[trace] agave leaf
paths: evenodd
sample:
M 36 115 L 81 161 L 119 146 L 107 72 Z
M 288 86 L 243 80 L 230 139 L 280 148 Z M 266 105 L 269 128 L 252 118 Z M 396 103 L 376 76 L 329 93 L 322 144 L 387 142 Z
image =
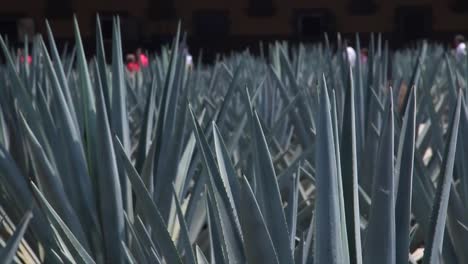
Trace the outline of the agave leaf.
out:
M 457 148 L 457 160 L 455 166 L 457 175 L 459 175 L 461 184 L 461 190 L 460 192 L 462 197 L 466 200 L 468 199 L 468 168 L 466 163 L 464 162 L 468 156 L 468 140 L 466 140 L 462 137 L 458 138 L 459 142 L 459 148 Z M 468 113 L 465 101 L 463 97 L 462 104 L 466 106 L 461 109 L 460 126 L 460 131 L 468 131 Z
M 347 231 L 345 212 L 342 176 L 341 168 L 340 151 L 340 146 L 338 130 L 337 112 L 335 92 L 333 90 L 332 95 L 332 115 L 333 129 L 335 142 L 335 154 L 337 165 L 337 179 L 338 185 L 339 203 L 340 217 L 339 217 L 341 233 L 342 238 L 341 239 L 342 243 L 343 257 L 345 263 L 350 263 L 349 245 Z M 356 237 L 352 238 L 356 240 Z
M 60 262 L 63 263 L 75 263 L 75 259 L 81 259 L 81 258 L 75 249 L 75 251 L 73 251 L 74 248 L 72 244 L 67 240 L 66 235 L 63 235 L 63 239 L 62 236 L 59 230 L 53 225 L 51 225 L 52 232 L 54 236 L 58 241 L 58 243 L 60 246 L 57 250 L 64 262 Z M 55 252 L 52 248 L 50 252 Z
M 163 138 L 182 138 L 184 134 L 188 122 L 184 122 L 186 119 L 188 105 L 185 103 L 188 99 L 186 96 L 188 91 L 187 82 L 184 83 L 186 68 L 184 62 L 185 57 L 180 56 L 178 60 L 175 75 L 177 77 L 168 99 L 168 104 L 171 106 L 167 110 L 168 115 L 166 117 L 167 121 L 163 134 Z M 184 145 L 182 140 L 169 141 L 163 141 L 162 149 L 171 149 L 168 154 L 163 156 L 164 160 L 158 169 L 158 175 L 165 175 L 164 178 L 172 183 L 176 181 L 178 171 L 173 169 L 169 164 L 172 164 L 178 162 L 179 157 Z M 175 207 L 173 203 L 171 203 L 168 225 L 172 229 L 171 225 L 175 216 Z M 168 203 L 173 199 L 164 195 L 163 199 Z M 162 201 L 160 202 L 164 203 L 166 202 Z
M 121 40 L 120 23 L 119 17 L 116 17 L 113 21 L 112 54 L 112 105 L 111 109 L 112 113 L 109 121 L 113 132 L 120 140 L 124 147 L 126 154 L 130 156 L 131 147 L 127 107 L 127 88 L 125 83 L 124 66 L 122 60 L 123 56 Z M 131 188 L 125 173 L 120 164 L 117 164 L 119 174 L 119 178 L 122 194 L 123 207 L 132 221 L 133 218 L 133 205 Z M 103 93 L 103 102 L 105 102 L 104 97 L 104 92 Z M 103 91 L 105 87 L 101 87 Z
M 154 119 L 156 108 L 155 100 L 156 92 L 156 82 L 154 79 L 151 84 L 149 94 L 146 101 L 143 119 L 141 126 L 140 133 L 141 133 L 138 145 L 136 163 L 135 168 L 141 173 L 145 162 L 145 158 L 146 158 L 150 148 L 153 127 Z M 153 186 L 150 187 L 153 188 Z
M 144 225 L 142 220 L 141 220 L 140 216 L 137 215 L 135 221 L 135 232 L 137 233 L 139 240 L 141 240 L 143 245 L 145 245 L 143 249 L 148 257 L 150 259 L 155 263 L 161 263 L 160 257 L 156 254 L 156 249 L 157 249 L 155 245 L 151 239 L 150 235 Z
M 256 199 L 246 178 L 244 176 L 241 182 L 242 190 L 241 202 L 242 206 L 240 211 L 241 217 L 241 223 L 244 240 L 244 246 L 246 254 L 246 259 L 248 263 L 279 263 L 276 251 L 273 244 L 264 219 Z
M 217 235 L 223 235 L 226 243 L 224 247 L 226 261 L 238 262 L 242 262 L 243 257 L 240 234 L 239 222 L 235 205 L 230 190 L 228 179 L 222 176 L 216 165 L 214 157 L 210 150 L 205 137 L 191 109 L 191 112 L 197 138 L 197 142 L 203 156 L 209 176 L 209 191 L 212 197 L 207 202 L 210 206 L 210 201 L 216 203 L 216 204 L 209 213 L 211 213 L 212 228 L 214 232 L 221 232 Z M 216 226 L 218 221 L 220 226 Z M 218 219 L 222 217 L 222 221 Z
M 143 209 L 141 213 L 145 216 L 154 232 L 158 234 L 158 244 L 164 257 L 168 263 L 182 263 L 181 259 L 173 242 L 161 215 L 156 205 L 149 194 L 141 178 L 126 155 L 125 150 L 116 136 L 115 143 L 120 160 L 122 161 L 127 174 L 137 198 Z
M 189 171 L 192 161 L 196 147 L 196 139 L 194 133 L 191 133 L 189 137 L 184 150 L 181 157 L 180 157 L 178 166 L 177 171 L 177 175 L 174 184 L 175 189 L 177 193 L 180 198 L 184 196 L 187 185 L 190 181 L 189 177 Z M 200 119 L 201 121 L 203 118 L 203 114 Z
M 15 256 L 20 244 L 27 229 L 30 221 L 32 219 L 33 215 L 31 211 L 28 211 L 24 216 L 21 221 L 17 226 L 15 231 L 11 237 L 8 241 L 5 247 L 0 250 L 0 258 L 2 261 L 2 263 L 8 264 L 13 262 Z
M 454 183 L 452 183 L 449 200 L 448 206 L 447 225 L 445 233 L 445 236 L 450 238 L 449 240 L 453 246 L 454 251 L 459 263 L 465 263 L 468 255 L 463 246 L 466 242 L 468 238 L 468 233 L 463 230 L 464 225 L 468 224 L 468 221 L 464 206 L 460 196 L 456 190 L 456 187 Z
M 208 224 L 211 255 L 211 259 L 216 263 L 229 263 L 229 259 L 225 241 L 228 240 L 224 238 L 221 225 L 221 221 L 219 217 L 215 211 L 212 200 L 214 198 L 210 198 L 210 193 L 209 191 L 206 200 L 207 216 Z
M 294 110 L 296 107 L 297 102 L 300 97 L 304 95 L 300 92 L 299 93 L 294 96 L 294 97 L 278 116 L 276 120 L 271 129 L 272 132 L 275 132 L 280 126 L 280 125 L 284 124 L 285 120 L 288 116 L 290 111 Z
M 92 192 L 91 183 L 87 169 L 87 165 L 81 140 L 79 129 L 72 113 L 75 110 L 69 104 L 65 95 L 60 88 L 60 83 L 49 56 L 44 43 L 41 41 L 43 49 L 46 65 L 51 77 L 52 86 L 57 97 L 58 109 L 60 114 L 57 118 L 61 125 L 61 130 L 64 142 L 70 149 L 61 155 L 64 156 L 71 175 L 67 177 L 63 170 L 62 182 L 72 205 L 77 212 L 82 225 L 89 226 L 94 230 L 88 238 L 89 239 L 100 232 L 94 202 L 94 193 Z M 65 151 L 62 147 L 61 152 Z M 55 56 L 58 58 L 58 52 Z M 67 89 L 68 86 L 62 89 Z
M 31 97 L 27 91 L 24 83 L 21 79 L 17 71 L 10 52 L 9 53 L 7 45 L 0 35 L 0 46 L 3 51 L 4 57 L 5 57 L 8 71 L 12 83 L 15 89 L 11 89 L 12 93 L 17 100 L 20 107 L 27 120 L 40 120 L 40 119 L 34 107 L 31 103 Z M 33 122 L 33 130 L 36 132 L 37 128 Z
M 111 104 L 110 96 L 109 81 L 107 75 L 107 67 L 104 48 L 104 44 L 102 33 L 101 22 L 98 14 L 96 17 L 96 56 L 97 66 L 100 77 L 101 85 L 103 88 L 103 94 L 107 112 L 108 114 L 112 113 L 110 108 Z
M 173 113 L 168 113 L 170 107 L 176 107 L 169 105 L 170 98 L 172 90 L 176 89 L 174 83 L 179 76 L 175 76 L 178 64 L 181 60 L 179 55 L 180 23 L 179 25 L 176 36 L 173 42 L 171 50 L 172 50 L 169 67 L 167 69 L 166 76 L 158 104 L 158 112 L 157 121 L 155 126 L 156 144 L 157 147 L 155 157 L 154 172 L 156 176 L 154 180 L 154 195 L 156 203 L 161 210 L 161 214 L 165 222 L 169 219 L 169 215 L 171 208 L 171 195 L 163 191 L 168 185 L 172 184 L 173 178 L 163 173 L 165 173 L 164 169 L 167 164 L 163 164 L 166 160 L 166 155 L 162 155 L 164 148 L 163 143 L 165 138 L 169 136 L 167 133 L 168 128 L 166 127 L 168 122 L 167 116 Z
M 197 244 L 196 248 L 197 262 L 199 264 L 209 264 L 209 263 L 202 251 L 198 246 Z
M 450 61 L 447 53 L 445 53 L 445 61 L 447 66 L 447 70 L 448 82 L 449 83 L 448 88 L 448 93 L 450 97 L 450 101 L 455 102 L 456 100 L 456 94 L 457 88 L 455 83 L 454 74 L 451 64 L 452 64 L 451 61 Z
M 58 211 L 59 215 L 63 218 L 65 223 L 70 226 L 70 228 L 74 234 L 83 245 L 85 248 L 89 248 L 85 237 L 85 233 L 78 219 L 78 218 L 69 201 L 65 191 L 61 180 L 57 174 L 56 169 L 47 157 L 42 147 L 24 119 L 21 114 L 22 122 L 27 134 L 30 148 L 32 153 L 34 170 L 38 173 L 37 181 L 40 188 L 43 192 L 48 200 L 51 201 L 53 207 Z
M 69 113 L 74 123 L 74 128 L 77 129 L 79 128 L 78 125 L 76 113 L 73 100 L 71 96 L 67 78 L 66 77 L 63 65 L 61 62 L 60 58 L 55 42 L 53 34 L 48 21 L 46 21 L 47 35 L 48 33 L 49 45 L 51 50 L 52 58 L 55 62 L 53 65 L 60 85 L 58 86 L 62 89 L 63 96 L 67 103 L 66 105 L 69 109 Z
M 227 259 L 229 263 L 241 263 L 245 262 L 244 252 L 243 250 L 241 238 L 239 237 L 237 228 L 236 223 L 240 220 L 236 219 L 232 220 L 230 214 L 226 211 L 230 210 L 222 203 L 222 199 L 219 192 L 211 181 L 209 189 L 213 197 L 211 201 L 212 205 L 214 205 L 212 212 L 214 213 L 215 221 L 219 223 L 220 230 L 222 231 L 223 239 L 225 244 L 225 248 Z
M 66 263 L 66 264 L 70 263 L 74 263 L 70 260 L 67 261 L 69 262 L 62 260 L 65 259 L 65 258 L 55 251 L 53 250 L 50 251 L 52 252 L 48 255 L 52 256 L 48 260 L 49 262 L 50 260 L 52 264 L 62 264 Z
M 98 155 L 100 159 L 98 166 L 99 178 L 98 176 L 99 197 L 102 221 L 103 221 L 103 233 L 106 256 L 106 260 L 113 263 L 123 263 L 124 255 L 120 242 L 124 240 L 125 236 L 124 216 L 123 213 L 124 211 L 121 184 L 119 177 L 119 173 L 116 156 L 105 104 L 102 89 L 102 87 L 98 87 L 96 96 L 97 106 L 97 128 L 99 129 L 97 133 L 97 138 L 100 143 L 97 147 Z
M 97 122 L 96 110 L 97 106 L 90 75 L 78 24 L 76 17 L 73 18 L 74 28 L 76 55 L 78 77 L 75 80 L 75 91 L 80 103 L 75 105 L 76 108 L 80 109 L 81 117 L 78 118 L 78 122 L 82 123 L 82 135 L 87 140 L 83 142 L 81 148 L 81 155 L 74 158 L 84 159 L 86 163 L 86 167 L 82 165 L 79 172 L 79 178 L 83 181 L 86 174 L 80 170 L 87 168 L 89 178 L 90 176 L 94 186 L 99 186 L 98 181 L 103 180 L 98 177 L 97 155 L 98 151 L 97 146 L 99 145 L 97 141 L 98 135 L 96 126 Z M 101 241 L 96 241 L 99 239 L 93 236 L 92 240 L 94 247 L 97 248 L 102 246 Z M 121 247 L 119 243 L 120 239 L 111 242 L 115 244 L 115 248 L 120 251 Z M 97 256 L 98 261 L 103 256 L 100 256 L 103 252 L 100 248 L 95 250 L 98 254 Z M 99 226 L 94 219 L 91 227 L 97 229 Z M 90 209 L 91 216 L 95 218 L 94 210 Z M 123 226 L 123 217 L 120 217 L 120 226 Z M 102 231 L 98 230 L 97 232 L 93 232 L 90 234 L 97 236 L 97 233 Z M 87 198 L 94 201 L 94 195 Z M 89 191 L 93 190 L 89 187 L 84 189 Z
M 308 146 L 312 145 L 312 140 L 309 138 L 308 131 L 304 125 L 299 115 L 296 111 L 292 111 L 292 118 L 294 122 L 294 125 L 297 126 L 298 130 L 299 136 L 303 145 Z M 286 91 L 286 89 L 280 77 L 280 73 L 276 72 L 273 68 L 274 67 L 270 67 L 270 72 L 274 79 L 278 85 L 278 89 L 279 89 L 281 96 L 282 99 L 286 105 L 290 105 L 291 101 Z
M 260 208 L 265 218 L 268 229 L 272 238 L 273 243 L 278 254 L 278 260 L 282 263 L 293 263 L 292 252 L 289 245 L 289 236 L 285 217 L 275 171 L 271 160 L 271 156 L 268 147 L 265 136 L 261 127 L 259 118 L 256 112 L 254 112 L 252 127 L 252 136 L 254 139 L 254 145 L 255 149 L 254 153 L 255 161 L 255 175 L 257 183 L 257 197 Z
M 356 152 L 361 152 L 363 147 L 364 141 L 364 136 L 365 128 L 364 124 L 365 116 L 365 105 L 364 98 L 365 100 L 364 77 L 364 69 L 362 69 L 366 66 L 362 63 L 361 47 L 360 42 L 360 38 L 357 32 L 355 37 L 356 41 L 357 60 L 356 67 L 356 79 L 357 85 L 353 86 L 357 89 L 354 89 L 356 101 L 355 106 L 355 117 L 355 121 L 357 129 L 356 134 L 357 132 L 356 139 L 356 148 L 357 148 Z
M 142 179 L 150 194 L 153 195 L 154 191 L 154 165 L 155 161 L 154 161 L 157 145 L 156 147 L 157 140 L 155 139 L 154 138 L 151 144 L 149 152 L 144 162 L 141 174 Z
M 9 134 L 7 128 L 7 126 L 2 108 L 0 103 L 0 145 L 2 145 L 6 147 L 8 150 L 9 146 Z
M 414 165 L 415 134 L 416 108 L 416 89 L 412 89 L 408 103 L 411 104 L 406 108 L 406 112 L 403 119 L 403 125 L 401 131 L 404 134 L 400 135 L 400 140 L 398 148 L 397 164 L 395 169 L 398 175 L 397 178 L 398 182 L 394 182 L 397 187 L 397 192 L 395 210 L 395 222 L 396 228 L 395 232 L 396 244 L 396 263 L 403 263 L 408 261 L 410 241 L 410 224 L 411 212 L 412 188 Z
M 316 188 L 317 196 L 315 202 L 315 229 L 314 262 L 323 263 L 344 263 L 345 259 L 343 255 L 341 227 L 340 222 L 340 211 L 339 202 L 337 165 L 335 153 L 335 144 L 331 113 L 331 108 L 327 88 L 326 85 L 320 92 L 320 104 L 319 117 L 317 126 L 316 157 Z
M 11 156 L 4 147 L 0 143 L 0 172 L 0 185 L 5 187 L 7 194 L 13 197 L 14 208 L 23 214 L 26 212 L 33 202 L 33 197 L 25 177 L 21 172 Z M 54 245 L 52 234 L 49 234 L 50 230 L 47 226 L 46 221 L 40 213 L 37 207 L 34 207 L 32 211 L 35 217 L 31 220 L 31 224 L 33 227 L 32 231 L 37 233 L 43 243 L 51 247 Z
M 79 87 L 82 97 L 80 101 L 82 102 L 82 108 L 84 112 L 83 120 L 84 124 L 84 134 L 89 136 L 87 142 L 87 156 L 89 168 L 88 167 L 89 171 L 93 171 L 95 165 L 91 162 L 94 160 L 92 154 L 94 149 L 93 147 L 97 145 L 95 141 L 94 137 L 90 136 L 95 134 L 96 120 L 96 110 L 95 95 L 93 91 L 92 84 L 85 55 L 84 48 L 81 39 L 78 23 L 76 17 L 74 17 L 74 29 L 77 53 L 77 71 L 79 75 L 78 82 L 79 80 Z
M 429 228 L 427 231 L 426 245 L 423 263 L 440 263 L 440 259 L 444 237 L 444 233 L 447 216 L 447 210 L 453 177 L 453 170 L 455 159 L 457 140 L 460 120 L 461 102 L 462 95 L 460 91 L 458 94 L 457 104 L 450 123 L 448 132 L 449 137 L 443 161 L 442 168 L 433 206 L 431 219 Z
M 290 185 L 289 190 L 289 194 L 287 202 L 287 206 L 285 209 L 285 214 L 287 218 L 288 229 L 290 236 L 290 245 L 291 251 L 295 251 L 296 237 L 297 223 L 298 201 L 299 192 L 300 176 L 299 170 L 297 173 L 293 174 L 288 183 Z
M 366 232 L 363 256 L 363 263 L 384 263 L 391 264 L 395 263 L 395 216 L 394 165 L 394 135 L 393 96 L 390 89 L 389 102 L 380 140 L 378 153 L 379 160 L 375 168 L 372 192 L 372 202 L 370 210 L 370 215 Z
M 63 234 L 63 238 L 67 239 L 76 251 L 78 255 L 84 263 L 89 264 L 94 264 L 94 261 L 82 244 L 75 236 L 65 223 L 60 217 L 49 203 L 37 186 L 32 182 L 32 188 L 35 194 L 38 198 L 40 202 L 45 208 L 45 210 L 53 226 Z
M 359 158 L 357 148 L 359 147 L 356 134 L 357 132 L 356 125 L 358 121 L 356 117 L 355 90 L 351 67 L 348 81 L 351 82 L 346 92 L 343 118 L 343 122 L 341 140 L 340 158 L 343 190 L 343 194 L 345 211 L 347 237 L 349 249 L 350 262 L 354 264 L 362 264 L 360 226 L 359 197 L 358 170 L 358 165 Z
M 185 259 L 186 263 L 192 264 L 196 264 L 195 256 L 192 248 L 188 234 L 188 230 L 186 221 L 185 220 L 183 212 L 175 189 L 173 185 L 172 192 L 173 190 L 173 196 L 175 201 L 178 221 L 179 221 L 180 230 L 179 237 L 179 242 L 183 247 L 185 255 Z
M 214 122 L 218 124 L 227 117 L 225 117 L 225 116 L 227 112 L 228 106 L 235 94 L 239 86 L 238 84 L 240 77 L 240 75 L 244 66 L 244 62 L 242 60 L 239 65 L 236 68 L 233 75 L 227 91 L 223 98 L 224 98 L 222 104 L 219 109 L 216 113 L 215 115 Z
M 213 135 L 214 139 L 217 162 L 221 178 L 226 189 L 226 193 L 231 203 L 231 204 L 235 206 L 234 210 L 239 211 L 240 205 L 240 188 L 237 175 L 229 157 L 229 155 L 220 132 L 216 124 L 213 122 Z M 238 225 L 240 224 L 237 222 L 235 223 Z
M 147 256 L 144 250 L 145 247 L 140 240 L 140 238 L 136 232 L 126 213 L 124 213 L 125 218 L 126 226 L 132 239 L 131 242 L 131 251 L 135 257 L 135 258 L 138 262 L 139 263 L 149 263 L 147 259 Z M 150 246 L 149 244 L 148 247 Z
M 66 67 L 64 65 L 64 68 L 66 68 L 66 74 L 67 78 L 70 79 L 70 76 L 72 72 L 74 63 L 75 63 L 76 58 L 76 54 L 77 50 L 75 46 L 74 46 L 71 53 L 69 57 L 71 58 L 67 61 L 67 63 Z
M 126 245 L 124 241 L 121 241 L 122 249 L 122 250 L 124 253 L 126 259 L 129 264 L 131 264 L 138 263 Z
M 412 87 L 416 87 L 420 86 L 418 85 L 420 80 L 421 70 L 422 65 L 425 59 L 427 50 L 427 42 L 424 42 L 422 48 L 420 49 L 416 64 L 413 70 L 413 72 L 408 86 L 412 88 L 410 89 L 415 89 Z M 403 106 L 405 107 L 401 113 L 404 114 L 406 110 L 406 106 L 408 106 L 408 102 L 410 94 L 411 93 L 407 93 L 404 98 L 403 102 Z

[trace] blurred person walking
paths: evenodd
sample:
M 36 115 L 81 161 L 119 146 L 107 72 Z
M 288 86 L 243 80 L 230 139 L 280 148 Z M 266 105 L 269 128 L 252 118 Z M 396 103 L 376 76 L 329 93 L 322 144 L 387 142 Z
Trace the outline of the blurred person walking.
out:
M 142 50 L 143 49 L 139 48 L 136 51 L 136 52 L 138 59 L 139 64 L 143 67 L 148 67 L 149 63 L 149 60 L 147 56 Z
M 127 54 L 126 59 L 126 66 L 128 71 L 132 73 L 136 72 L 140 70 L 140 66 L 138 62 L 137 63 L 136 58 L 134 54 Z
M 354 67 L 356 62 L 357 56 L 357 54 L 354 48 L 353 48 L 348 40 L 346 40 L 344 41 L 344 45 L 346 48 L 346 56 L 349 63 L 351 67 Z
M 456 35 L 454 40 L 455 48 L 455 56 L 457 60 L 461 60 L 465 55 L 466 57 L 466 47 L 465 40 L 464 36 L 459 34 L 460 35 Z

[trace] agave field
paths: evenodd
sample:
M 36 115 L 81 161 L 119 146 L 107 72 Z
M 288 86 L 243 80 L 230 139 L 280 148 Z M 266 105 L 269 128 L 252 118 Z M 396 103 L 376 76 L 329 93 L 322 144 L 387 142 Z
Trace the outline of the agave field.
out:
M 468 107 L 465 96 L 468 85 L 468 60 L 458 60 L 441 45 L 422 42 L 412 48 L 392 52 L 379 35 L 371 35 L 368 60 L 351 67 L 343 55 L 345 46 L 330 44 L 326 36 L 322 44 L 308 45 L 269 44 L 261 56 L 253 56 L 247 51 L 219 57 L 213 65 L 202 65 L 201 60 L 192 68 L 187 68 L 179 30 L 171 46 L 150 57 L 150 65 L 135 74 L 125 71 L 119 20 L 115 18 L 111 51 L 105 52 L 99 21 L 96 30 L 96 43 L 82 43 L 78 26 L 75 19 L 75 41 L 73 50 L 58 50 L 50 27 L 46 36 L 36 36 L 22 54 L 32 55 L 32 63 L 23 62 L 4 38 L 0 38 L 5 64 L 0 65 L 0 263 L 216 263 L 321 264 L 468 263 L 468 138 Z M 96 56 L 85 57 L 83 44 L 96 46 Z M 355 35 L 356 50 L 360 50 L 359 36 Z

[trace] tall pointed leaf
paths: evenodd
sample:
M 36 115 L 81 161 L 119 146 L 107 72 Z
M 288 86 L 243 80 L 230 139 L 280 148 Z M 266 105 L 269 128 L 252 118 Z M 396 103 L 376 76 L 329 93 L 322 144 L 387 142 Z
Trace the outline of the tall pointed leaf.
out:
M 244 176 L 241 182 L 242 188 L 242 194 L 241 223 L 242 229 L 244 236 L 244 245 L 248 264 L 249 263 L 264 263 L 279 264 L 278 258 L 269 233 L 268 232 L 266 224 L 261 212 L 258 204 L 247 179 Z
M 114 149 L 113 141 L 102 90 L 102 87 L 98 87 L 96 94 L 97 110 L 97 141 L 100 142 L 97 146 L 98 156 L 100 159 L 98 166 L 98 183 L 100 197 L 99 198 L 103 228 L 104 241 L 106 256 L 106 261 L 114 263 L 124 263 L 124 253 L 122 250 L 121 241 L 124 241 L 125 236 L 124 231 L 124 213 L 121 185 L 119 178 L 116 155 Z
M 442 169 L 440 173 L 440 177 L 432 209 L 432 214 L 429 228 L 427 232 L 425 252 L 423 262 L 429 264 L 441 263 L 440 260 L 444 237 L 445 225 L 447 218 L 447 211 L 450 193 L 450 189 L 452 185 L 455 157 L 460 119 L 461 103 L 462 94 L 459 90 L 457 102 L 447 134 L 449 135 L 448 142 L 443 160 Z
M 289 236 L 287 226 L 276 176 L 267 142 L 261 126 L 258 114 L 254 111 L 252 133 L 254 140 L 256 162 L 255 167 L 256 169 L 255 174 L 257 185 L 257 198 L 263 214 L 275 248 L 278 254 L 278 258 L 281 263 L 293 263 L 293 259 L 292 252 L 289 245 Z
M 315 162 L 316 166 L 316 189 L 317 191 L 315 205 L 315 225 L 314 262 L 319 263 L 328 263 L 333 264 L 344 263 L 344 259 L 342 245 L 342 238 L 340 220 L 340 213 L 338 187 L 338 180 L 337 165 L 335 153 L 334 135 L 331 114 L 331 107 L 327 89 L 325 85 L 320 91 L 320 95 L 319 116 L 317 124 L 317 133 Z
M 363 252 L 363 264 L 369 264 L 374 263 L 395 264 L 395 217 L 394 166 L 394 121 L 393 96 L 390 89 L 389 98 L 389 102 L 385 119 L 379 144 L 378 153 L 379 158 L 375 167 L 372 194 L 372 201 L 368 225 L 366 231 Z
M 412 186 L 414 166 L 415 131 L 416 111 L 416 89 L 412 89 L 412 93 L 410 96 L 408 103 L 410 104 L 406 109 L 407 112 L 404 117 L 402 129 L 402 135 L 400 135 L 400 140 L 398 150 L 397 164 L 395 169 L 398 174 L 398 181 L 394 184 L 397 188 L 397 192 L 395 209 L 396 239 L 396 263 L 405 263 L 408 261 L 410 242 L 410 224 L 411 212 Z
M 158 244 L 161 249 L 161 253 L 168 263 L 182 263 L 181 259 L 158 209 L 148 192 L 141 178 L 126 155 L 125 150 L 117 138 L 115 138 L 117 151 L 121 161 L 122 161 L 133 189 L 136 194 L 137 201 L 142 204 L 142 212 L 149 223 L 151 227 L 158 236 L 159 239 Z
M 356 119 L 355 88 L 352 73 L 352 69 L 350 68 L 349 80 L 350 84 L 347 89 L 345 99 L 341 140 L 340 160 L 341 162 L 341 174 L 343 186 L 343 195 L 345 207 L 346 226 L 348 239 L 350 262 L 353 264 L 362 264 L 361 246 L 359 201 L 358 168 L 358 163 L 357 148 L 360 147 L 357 143 L 356 126 L 358 120 Z

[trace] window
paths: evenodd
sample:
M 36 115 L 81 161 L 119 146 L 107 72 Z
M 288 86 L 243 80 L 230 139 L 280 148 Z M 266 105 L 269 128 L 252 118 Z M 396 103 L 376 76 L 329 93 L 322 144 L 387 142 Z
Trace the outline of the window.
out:
M 27 37 L 28 42 L 31 42 L 33 39 L 35 31 L 35 24 L 33 19 L 31 18 L 24 17 L 17 20 L 17 32 L 20 42 L 25 42 Z
M 46 17 L 49 18 L 58 18 L 71 19 L 73 14 L 73 9 L 72 0 L 47 0 L 46 3 Z
M 103 40 L 112 40 L 113 24 L 113 16 L 111 15 L 104 15 L 100 13 L 99 12 L 99 16 L 101 27 L 101 29 Z
M 16 41 L 18 38 L 18 33 L 17 22 L 18 18 L 14 16 L 2 15 L 0 17 L 0 34 L 2 34 L 2 36 L 6 36 L 11 42 L 11 40 Z
M 294 30 L 299 37 L 302 37 L 314 39 L 318 39 L 322 38 L 325 32 L 330 32 L 334 31 L 335 27 L 334 22 L 334 17 L 328 9 L 301 9 L 295 11 L 294 20 Z
M 193 13 L 193 29 L 194 33 L 204 37 L 217 36 L 225 36 L 229 34 L 230 28 L 229 13 L 224 10 L 200 10 Z
M 175 19 L 176 17 L 176 11 L 174 5 L 174 0 L 148 0 L 149 2 L 149 17 L 154 20 L 166 20 Z
M 468 1 L 464 0 L 453 0 L 451 4 L 451 6 L 452 10 L 456 13 L 463 13 L 468 12 Z
M 397 31 L 401 38 L 405 41 L 415 40 L 428 37 L 432 32 L 433 17 L 432 16 L 432 8 L 429 6 L 401 6 L 396 9 L 396 27 Z
M 377 8 L 377 4 L 376 6 L 375 0 L 350 0 L 349 7 L 351 14 L 356 15 L 370 15 L 376 12 Z
M 249 0 L 248 14 L 251 16 L 256 16 L 260 17 L 273 16 L 276 10 L 273 0 Z
M 121 34 L 122 42 L 127 47 L 132 48 L 138 45 L 141 37 L 141 32 L 138 21 L 135 17 L 129 15 L 127 11 L 115 11 L 111 12 L 105 11 L 103 12 L 98 12 L 100 20 L 102 36 L 104 41 L 104 45 L 111 45 L 112 41 L 113 32 L 114 18 L 119 17 L 120 23 Z M 96 24 L 96 17 L 95 14 L 92 18 L 92 24 Z

